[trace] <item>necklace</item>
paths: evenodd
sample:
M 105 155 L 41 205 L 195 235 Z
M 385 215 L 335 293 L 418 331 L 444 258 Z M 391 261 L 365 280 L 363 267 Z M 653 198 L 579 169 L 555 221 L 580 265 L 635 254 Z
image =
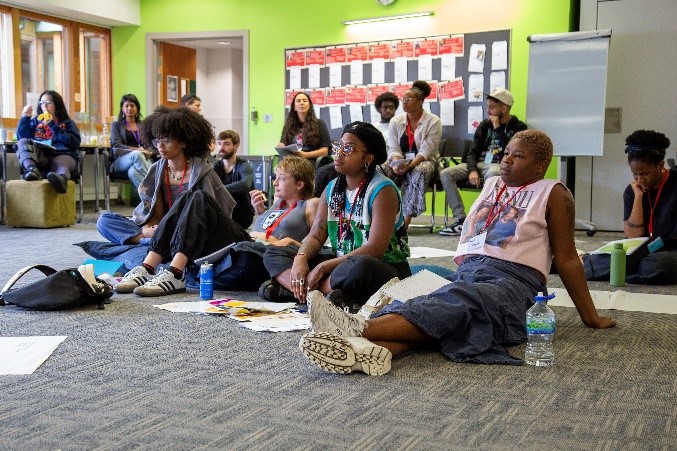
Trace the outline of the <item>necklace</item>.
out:
M 171 168 L 169 164 L 167 164 L 168 172 L 169 175 L 172 180 L 177 181 L 182 181 L 184 177 L 189 165 L 188 160 L 186 160 L 186 163 L 183 171 L 181 175 L 180 176 L 174 173 Z

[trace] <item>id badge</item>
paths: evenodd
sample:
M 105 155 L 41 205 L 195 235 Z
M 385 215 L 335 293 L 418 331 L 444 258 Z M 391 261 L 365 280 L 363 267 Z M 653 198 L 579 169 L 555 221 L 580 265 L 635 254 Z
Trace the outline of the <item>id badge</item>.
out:
M 405 158 L 408 159 L 413 160 L 415 158 L 416 154 L 413 152 L 406 152 L 405 154 Z
M 343 250 L 341 249 L 337 249 L 336 253 L 337 257 L 342 257 L 344 254 Z
M 490 149 L 486 154 L 484 160 L 484 164 L 491 164 L 493 161 L 494 154 L 493 153 Z
M 649 251 L 650 254 L 655 252 L 662 248 L 664 245 L 663 241 L 661 237 L 657 237 L 656 239 L 649 243 L 647 247 Z
M 457 253 L 476 253 L 483 248 L 487 237 L 487 232 L 485 232 L 469 239 L 465 242 L 458 245 Z

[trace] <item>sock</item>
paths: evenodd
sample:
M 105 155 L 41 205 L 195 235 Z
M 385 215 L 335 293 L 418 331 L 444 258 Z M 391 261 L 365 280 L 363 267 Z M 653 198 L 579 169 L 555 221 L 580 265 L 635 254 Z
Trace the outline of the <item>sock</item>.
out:
M 168 268 L 173 274 L 176 279 L 178 280 L 182 280 L 183 276 L 183 270 L 180 270 L 170 265 Z
M 143 263 L 144 268 L 146 269 L 148 273 L 152 275 L 155 274 L 155 268 L 145 263 Z

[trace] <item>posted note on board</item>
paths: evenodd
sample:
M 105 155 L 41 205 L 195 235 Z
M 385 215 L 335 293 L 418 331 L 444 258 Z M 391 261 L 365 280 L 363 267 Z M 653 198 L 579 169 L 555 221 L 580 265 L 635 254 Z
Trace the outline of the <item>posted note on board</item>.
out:
M 328 65 L 329 69 L 330 87 L 336 87 L 342 85 L 342 64 L 338 63 L 333 63 Z
M 371 61 L 372 75 L 371 79 L 372 83 L 384 83 L 385 79 L 385 60 L 382 58 L 377 58 L 372 60 Z
M 395 59 L 394 66 L 395 73 L 394 75 L 394 79 L 396 83 L 403 83 L 407 81 L 407 70 L 408 58 L 404 57 L 399 57 Z
M 329 106 L 330 120 L 330 129 L 342 129 L 343 127 L 342 110 L 340 106 Z
M 359 60 L 354 60 L 356 61 L 351 61 L 350 66 L 350 76 L 351 84 L 356 85 L 363 85 L 363 62 Z
M 320 64 L 313 64 L 308 66 L 308 88 L 320 88 Z
M 351 104 L 349 105 L 350 117 L 350 121 L 352 122 L 359 121 L 363 121 L 363 116 L 362 105 L 355 104 Z
M 476 130 L 483 118 L 483 106 L 472 106 L 468 108 L 468 134 L 474 134 Z
M 289 82 L 289 89 L 301 89 L 301 66 L 294 66 L 289 68 L 290 79 Z
M 419 56 L 418 61 L 418 80 L 432 80 L 432 55 L 427 54 Z
M 452 100 L 440 100 L 440 118 L 443 126 L 454 126 L 454 108 L 455 102 Z
M 484 64 L 486 52 L 486 45 L 482 44 L 472 44 L 469 56 L 468 72 L 483 72 L 484 68 Z
M 495 71 L 500 70 L 507 70 L 507 41 L 497 41 L 492 43 L 492 65 L 491 69 Z
M 496 89 L 501 88 L 506 88 L 506 76 L 504 71 L 498 71 L 496 72 L 491 72 L 490 77 L 490 92 L 492 92 Z
M 456 66 L 456 56 L 452 54 L 442 54 L 441 57 L 441 80 L 451 80 L 455 78 Z
M 484 76 L 483 74 L 472 74 L 469 76 L 468 87 L 468 102 L 483 102 Z

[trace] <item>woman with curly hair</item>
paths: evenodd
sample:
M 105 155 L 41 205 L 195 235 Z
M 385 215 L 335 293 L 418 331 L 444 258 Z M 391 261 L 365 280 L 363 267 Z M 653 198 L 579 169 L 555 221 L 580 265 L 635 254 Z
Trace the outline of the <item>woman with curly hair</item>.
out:
M 665 155 L 671 141 L 663 134 L 652 130 L 638 130 L 627 136 L 625 151 L 633 179 L 623 193 L 624 213 L 624 233 L 627 238 L 649 237 L 648 246 L 637 251 L 628 258 L 627 283 L 666 285 L 677 284 L 677 170 L 665 168 Z M 609 280 L 610 270 L 610 256 L 606 254 L 591 254 L 583 256 L 586 278 L 590 280 Z
M 230 243 L 247 237 L 246 232 L 230 220 L 235 202 L 206 159 L 210 143 L 214 138 L 211 126 L 201 115 L 185 108 L 173 110 L 161 107 L 141 123 L 140 130 L 143 142 L 152 142 L 157 149 L 161 158 L 151 166 L 148 174 L 138 189 L 141 201 L 134 211 L 131 221 L 115 213 L 105 213 L 98 219 L 97 226 L 102 235 L 114 243 L 149 243 L 149 252 L 142 265 L 134 267 L 114 288 L 117 293 L 133 292 L 145 296 L 158 296 L 186 290 L 183 271 L 188 262 L 219 249 Z M 156 266 L 171 259 L 169 268 L 154 275 Z
M 67 182 L 71 177 L 71 173 L 76 170 L 78 154 L 77 152 L 81 142 L 81 137 L 75 122 L 70 119 L 63 100 L 58 92 L 47 90 L 40 95 L 39 108 L 41 110 L 37 116 L 32 118 L 33 105 L 25 105 L 17 130 L 17 134 L 20 139 L 18 143 L 17 155 L 22 171 L 22 178 L 27 181 L 35 181 L 43 179 L 40 171 L 48 171 L 47 178 L 51 186 L 59 193 L 67 193 Z

